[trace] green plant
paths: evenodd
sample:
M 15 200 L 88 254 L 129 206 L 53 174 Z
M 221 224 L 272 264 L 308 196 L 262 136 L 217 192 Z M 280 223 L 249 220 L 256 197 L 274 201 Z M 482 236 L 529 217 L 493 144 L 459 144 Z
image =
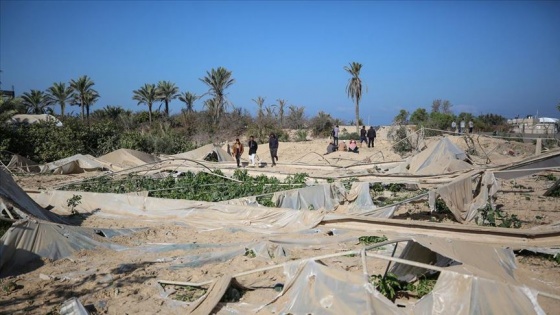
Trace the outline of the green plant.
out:
M 250 258 L 255 258 L 256 256 L 256 252 L 255 254 L 254 250 L 247 248 L 245 248 L 245 251 L 244 256 L 246 256 Z
M 373 184 L 370 184 L 370 189 L 374 191 L 375 192 L 380 192 L 384 191 L 384 188 L 382 184 L 378 182 L 377 182 Z
M 514 214 L 510 215 L 497 208 L 493 209 L 491 205 L 488 203 L 485 208 L 479 210 L 479 212 L 475 220 L 478 225 L 485 226 L 489 226 L 509 228 L 521 228 L 522 224 L 521 220 Z
M 394 142 L 393 147 L 395 151 L 396 152 L 400 154 L 411 152 L 413 148 L 411 143 L 409 139 L 408 140 L 407 130 L 405 126 L 401 126 L 396 130 L 394 138 Z
M 187 302 L 194 302 L 205 294 L 206 294 L 207 290 L 199 287 L 189 286 L 175 286 L 175 290 L 176 290 L 172 297 L 175 301 L 176 300 Z
M 135 175 L 130 175 L 116 179 L 109 176 L 103 176 L 86 180 L 78 184 L 73 184 L 62 187 L 61 190 L 67 190 L 106 193 L 126 193 L 142 191 L 148 191 L 151 197 L 194 200 L 216 202 L 251 196 L 257 196 L 257 201 L 262 205 L 270 207 L 276 207 L 271 198 L 273 193 L 298 187 L 305 187 L 308 175 L 304 173 L 297 173 L 288 177 L 282 182 L 276 178 L 263 175 L 249 176 L 247 170 L 236 170 L 233 175 L 234 181 L 227 179 L 220 170 L 216 170 L 211 174 L 204 172 L 193 173 L 189 171 L 176 178 L 170 176 L 158 179 Z
M 436 213 L 441 214 L 451 214 L 451 212 L 450 210 L 443 199 L 439 198 L 437 198 L 435 204 L 435 209 Z
M 419 279 L 418 283 L 414 286 L 414 290 L 412 290 L 416 292 L 418 298 L 421 298 L 426 295 L 433 291 L 433 289 L 437 281 L 437 276 L 434 278 L 430 277 L 430 279 L 424 276 Z
M 396 300 L 397 292 L 402 289 L 401 283 L 398 279 L 396 275 L 392 273 L 387 273 L 385 276 L 381 275 L 370 275 L 370 283 L 382 294 L 390 300 L 394 302 L 395 298 Z
M 388 240 L 388 239 L 384 234 L 382 237 L 374 236 L 362 236 L 358 239 L 360 244 L 367 245 L 383 242 Z
M 307 130 L 303 129 L 298 129 L 295 134 L 295 138 L 294 141 L 296 142 L 300 142 L 307 141 Z
M 80 195 L 73 195 L 72 197 L 67 200 L 67 206 L 71 208 L 71 213 L 73 214 L 77 213 L 75 209 L 75 207 L 82 203 L 81 202 L 82 196 Z

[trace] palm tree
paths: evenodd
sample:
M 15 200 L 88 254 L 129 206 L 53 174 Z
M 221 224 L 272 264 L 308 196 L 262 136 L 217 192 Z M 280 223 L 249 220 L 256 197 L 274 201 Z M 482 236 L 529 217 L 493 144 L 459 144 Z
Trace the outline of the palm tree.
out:
M 81 113 L 82 121 L 84 118 L 84 112 L 86 105 L 86 98 L 89 91 L 97 92 L 94 90 L 92 88 L 95 83 L 86 75 L 80 77 L 76 80 L 71 80 L 70 86 L 73 90 L 73 103 L 79 105 L 81 108 Z
M 165 103 L 165 114 L 168 118 L 169 114 L 169 104 L 171 101 L 179 96 L 179 90 L 177 86 L 173 83 L 169 81 L 160 81 L 158 84 L 156 92 L 157 92 L 157 99 Z
M 351 76 L 348 82 L 346 89 L 347 95 L 355 101 L 356 128 L 356 132 L 359 133 L 359 105 L 362 95 L 362 82 L 359 76 L 362 64 L 355 62 L 353 62 L 348 65 L 344 67 L 344 70 L 348 72 Z
M 89 120 L 90 106 L 91 106 L 98 100 L 99 96 L 98 92 L 92 89 L 87 91 L 83 97 L 83 99 L 84 103 L 83 103 L 86 110 L 86 118 L 89 125 Z
M 45 110 L 48 106 L 45 96 L 44 92 L 39 90 L 30 90 L 32 91 L 23 93 L 21 97 L 23 101 L 23 103 L 27 110 L 28 114 L 44 114 Z
M 199 99 L 200 97 L 193 93 L 189 92 L 185 92 L 181 94 L 180 94 L 178 98 L 181 101 L 185 103 L 187 112 L 193 112 L 194 110 L 194 105 L 195 101 Z
M 227 101 L 225 98 L 225 89 L 232 85 L 235 81 L 231 76 L 232 72 L 222 67 L 218 67 L 217 69 L 213 69 L 209 72 L 207 71 L 206 77 L 200 79 L 203 83 L 207 85 L 209 89 L 208 94 L 213 95 L 213 105 L 214 109 L 213 114 L 214 123 L 216 124 L 219 120 L 221 115 L 224 111 Z
M 133 91 L 133 98 L 131 99 L 138 101 L 138 105 L 144 104 L 148 106 L 149 116 L 149 121 L 151 125 L 152 121 L 152 106 L 155 101 L 157 101 L 157 90 L 155 84 L 146 84 L 139 89 Z
M 71 98 L 73 90 L 70 86 L 67 87 L 65 83 L 62 82 L 58 83 L 54 82 L 52 86 L 47 89 L 47 104 L 52 105 L 56 104 L 60 105 L 61 111 L 61 116 L 64 117 L 65 113 L 65 105 Z
M 14 115 L 23 113 L 27 112 L 25 106 L 21 97 L 7 99 L 0 96 L 0 123 L 1 123 L 9 119 Z
M 284 109 L 286 102 L 286 100 L 282 99 L 277 99 L 278 105 L 278 114 L 280 123 L 280 127 L 283 128 L 284 113 Z
M 262 118 L 263 116 L 263 105 L 265 101 L 265 98 L 258 96 L 257 99 L 252 99 L 257 105 L 258 108 L 257 113 L 257 118 Z

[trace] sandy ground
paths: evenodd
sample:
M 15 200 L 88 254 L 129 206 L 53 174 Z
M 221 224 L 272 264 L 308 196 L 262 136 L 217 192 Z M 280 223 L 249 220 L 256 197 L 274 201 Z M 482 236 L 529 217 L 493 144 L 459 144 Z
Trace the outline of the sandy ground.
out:
M 335 232 L 319 227 L 305 233 L 275 235 L 250 233 L 233 229 L 203 230 L 193 229 L 174 222 L 156 222 L 121 219 L 117 220 L 93 215 L 84 218 L 81 225 L 87 227 L 108 227 L 146 228 L 134 234 L 112 238 L 112 242 L 122 246 L 120 250 L 98 249 L 81 251 L 70 257 L 56 261 L 43 260 L 38 266 L 26 266 L 29 272 L 2 279 L 3 284 L 16 283 L 14 289 L 0 291 L 0 314 L 57 314 L 62 302 L 71 297 L 77 297 L 92 314 L 177 314 L 186 312 L 187 302 L 176 300 L 184 293 L 180 287 L 170 286 L 163 287 L 157 284 L 158 279 L 194 282 L 212 280 L 226 273 L 232 274 L 294 260 L 361 248 L 357 239 L 367 233 L 349 230 Z M 381 130 L 374 148 L 361 147 L 359 153 L 340 152 L 324 155 L 329 139 L 314 139 L 303 142 L 280 142 L 278 167 L 270 167 L 270 155 L 266 144 L 260 146 L 258 154 L 262 162 L 269 162 L 262 167 L 246 167 L 251 174 L 284 175 L 304 172 L 319 178 L 347 174 L 354 165 L 367 164 L 369 168 L 404 159 L 391 149 L 386 130 Z M 502 188 L 495 201 L 508 213 L 515 214 L 524 222 L 522 228 L 534 228 L 560 221 L 560 208 L 557 198 L 541 196 L 553 182 L 544 176 L 550 174 L 560 177 L 558 173 L 544 172 L 538 175 L 512 181 L 501 181 Z M 478 154 L 472 156 L 474 163 L 483 166 L 506 165 L 534 155 L 534 145 L 474 136 Z M 519 256 L 518 261 L 518 277 L 538 289 L 560 296 L 560 265 L 542 257 Z M 243 277 L 242 284 L 263 289 L 244 292 L 240 302 L 258 305 L 273 298 L 277 293 L 272 287 L 283 280 L 282 269 L 275 269 Z M 100 174 L 96 172 L 76 175 L 22 175 L 15 178 L 19 185 L 30 191 L 48 189 L 58 184 Z M 424 201 L 403 207 L 394 215 L 400 220 L 421 220 L 459 224 L 450 217 L 434 217 Z M 325 265 L 361 273 L 360 257 L 342 256 L 324 260 Z M 539 302 L 548 314 L 557 314 L 560 301 L 539 296 Z M 263 244 L 269 255 L 253 256 L 244 249 L 247 244 Z M 285 245 L 285 255 L 271 255 L 278 247 L 279 240 L 307 240 L 290 246 Z M 368 263 L 368 270 L 372 274 L 382 273 L 386 265 L 384 261 L 374 260 Z M 463 137 L 451 136 L 452 141 L 465 150 L 470 147 Z M 327 165 L 341 167 L 328 174 L 313 167 Z M 224 170 L 235 170 L 235 162 L 219 166 Z M 223 259 L 203 264 L 204 259 L 216 256 Z M 182 244 L 182 246 L 161 246 L 166 244 Z M 384 248 L 381 252 L 388 252 L 392 248 Z M 243 158 L 248 163 L 246 152 Z

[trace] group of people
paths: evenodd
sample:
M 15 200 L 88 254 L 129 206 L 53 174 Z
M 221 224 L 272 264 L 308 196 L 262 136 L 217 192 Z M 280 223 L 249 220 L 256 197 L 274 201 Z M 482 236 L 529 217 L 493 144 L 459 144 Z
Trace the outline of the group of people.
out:
M 278 159 L 277 153 L 279 144 L 278 139 L 275 134 L 271 133 L 269 137 L 269 146 L 272 162 L 272 166 L 276 166 Z M 237 137 L 232 147 L 231 154 L 236 160 L 237 164 L 237 167 L 241 167 L 241 163 L 240 159 L 244 151 L 244 146 Z M 251 166 L 256 166 L 255 161 L 257 155 L 258 143 L 255 141 L 253 136 L 250 136 L 248 143 L 249 153 L 248 151 Z
M 345 141 L 339 144 L 339 134 L 340 130 L 338 125 L 336 125 L 331 132 L 331 136 L 333 137 L 333 141 L 331 141 L 327 147 L 327 151 L 324 155 L 337 151 L 347 151 L 357 153 L 359 153 L 357 144 L 355 140 L 350 140 L 348 147 Z M 364 142 L 368 144 L 368 148 L 373 148 L 375 143 L 376 134 L 376 130 L 371 126 L 367 131 L 365 126 L 362 126 L 362 129 L 360 131 L 360 148 Z
M 463 120 L 461 120 L 458 126 L 454 120 L 451 125 L 451 130 L 455 133 L 461 134 L 465 132 L 465 126 L 466 128 L 465 121 Z M 472 120 L 471 119 L 468 123 L 468 133 L 472 135 L 474 124 Z

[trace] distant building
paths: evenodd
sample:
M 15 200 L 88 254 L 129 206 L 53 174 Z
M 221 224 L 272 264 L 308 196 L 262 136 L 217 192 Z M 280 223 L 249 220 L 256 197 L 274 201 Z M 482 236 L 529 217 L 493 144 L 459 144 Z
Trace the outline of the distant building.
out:
M 536 118 L 532 116 L 527 116 L 526 118 L 522 118 L 508 119 L 507 122 L 511 129 L 510 130 L 511 132 L 521 134 L 554 135 L 559 132 L 559 119 L 555 118 L 548 118 L 544 117 Z
M 12 89 L 12 91 L 8 90 L 0 90 L 0 97 L 4 98 L 11 99 L 15 98 L 15 93 Z

